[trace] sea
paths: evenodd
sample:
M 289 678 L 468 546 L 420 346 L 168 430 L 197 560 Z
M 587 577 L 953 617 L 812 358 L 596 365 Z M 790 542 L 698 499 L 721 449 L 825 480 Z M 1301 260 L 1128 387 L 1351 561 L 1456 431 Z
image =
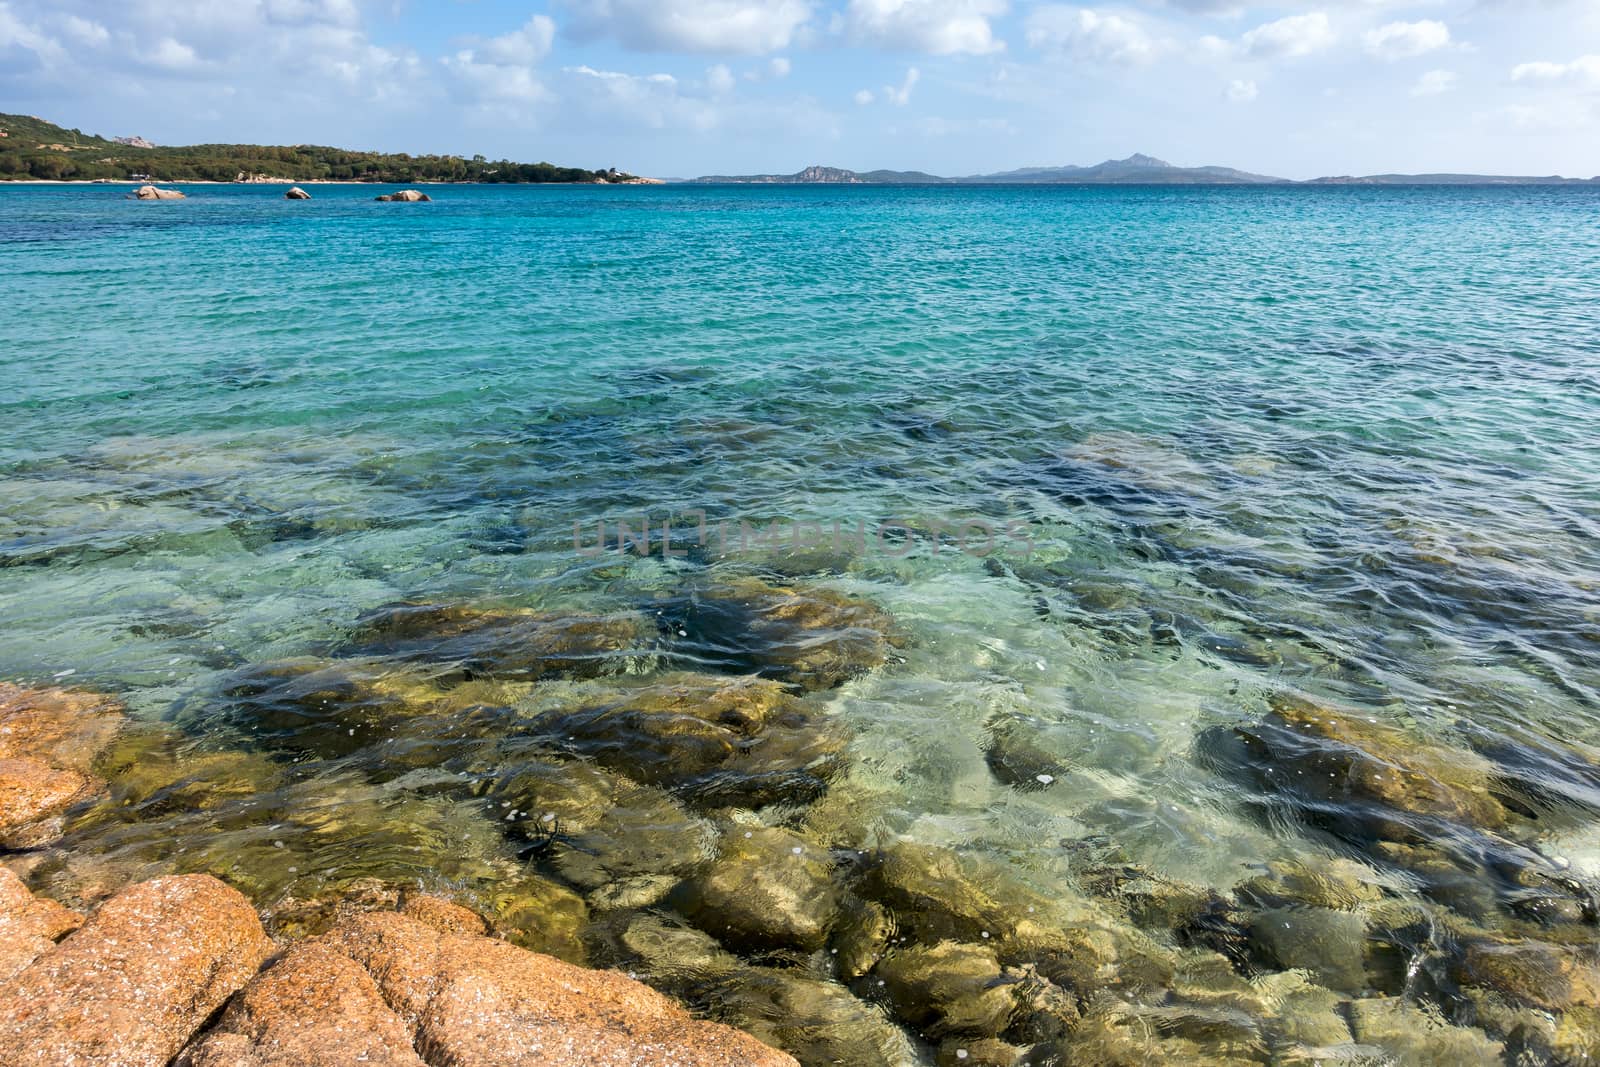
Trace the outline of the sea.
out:
M 1161 878 L 1228 891 L 1275 861 L 1364 857 L 1347 836 L 1262 812 L 1259 795 L 1215 760 L 1207 740 L 1258 723 L 1288 691 L 1472 759 L 1521 747 L 1600 767 L 1600 190 L 1583 187 L 1334 187 L 424 186 L 431 204 L 375 203 L 376 186 L 308 185 L 311 201 L 287 202 L 277 186 L 190 185 L 182 202 L 130 202 L 121 186 L 0 187 L 0 500 L 0 679 L 114 693 L 138 720 L 181 723 L 198 743 L 251 743 L 235 717 L 205 714 L 230 677 L 255 665 L 327 655 L 372 612 L 400 602 L 566 615 L 645 610 L 676 590 L 736 579 L 851 598 L 891 618 L 895 644 L 885 660 L 805 699 L 850 733 L 845 790 L 871 846 L 907 841 L 982 856 L 1042 888 L 1069 892 L 1086 842 Z M 1600 878 L 1600 774 L 1562 780 L 1531 847 L 1581 880 Z M 1058 768 L 1027 789 L 994 771 L 996 718 L 1029 725 Z M 1420 900 L 1414 882 L 1373 869 L 1398 897 Z M 273 892 L 310 893 L 311 865 Z

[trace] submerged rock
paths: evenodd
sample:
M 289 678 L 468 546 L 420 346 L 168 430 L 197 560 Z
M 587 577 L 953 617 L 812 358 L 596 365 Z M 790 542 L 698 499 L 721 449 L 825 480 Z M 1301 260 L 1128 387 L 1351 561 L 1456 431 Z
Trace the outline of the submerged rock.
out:
M 1537 941 L 1482 937 L 1466 942 L 1452 968 L 1453 978 L 1462 984 L 1490 989 L 1515 1002 L 1545 1011 L 1560 1012 L 1576 1008 L 1600 1008 L 1600 966 L 1595 960 L 1600 941 L 1591 940 L 1579 945 L 1560 945 Z
M 552 881 L 529 874 L 516 879 L 494 884 L 486 892 L 486 912 L 492 917 L 494 927 L 514 945 L 580 965 L 587 961 L 582 936 L 589 923 L 589 909 L 582 897 Z
M 1234 1014 L 1166 1007 L 1153 1007 L 1101 999 L 1066 1038 L 1038 1046 L 1030 1053 L 1029 1062 L 1052 1067 L 1075 1067 L 1079 1064 L 1092 1064 L 1096 1067 L 1145 1067 L 1157 1064 L 1181 1064 L 1185 1067 L 1244 1067 L 1271 1063 L 1266 1043 L 1248 1019 Z
M 588 892 L 610 884 L 648 876 L 684 875 L 713 855 L 717 834 L 713 825 L 690 814 L 676 799 L 659 789 L 638 784 L 581 761 L 564 762 L 532 760 L 507 771 L 493 781 L 487 794 L 505 825 L 547 848 L 554 869 L 562 878 Z
M 347 655 L 374 656 L 460 668 L 472 677 L 487 676 L 533 681 L 553 677 L 590 678 L 619 673 L 645 649 L 651 632 L 643 617 L 630 613 L 610 615 L 554 615 L 408 602 L 364 614 L 342 652 Z
M 651 984 L 684 998 L 720 1021 L 737 1027 L 795 1055 L 805 1067 L 828 1067 L 838 1064 L 891 1067 L 921 1062 L 910 1036 L 887 1018 L 879 1006 L 858 998 L 843 986 L 805 971 L 746 965 L 707 934 L 648 913 L 614 917 L 595 929 L 611 964 L 646 977 Z
M 1354 709 L 1331 707 L 1294 694 L 1278 693 L 1272 699 L 1272 711 L 1260 724 L 1237 731 L 1253 770 L 1265 786 L 1290 802 L 1309 821 L 1359 843 L 1370 841 L 1425 842 L 1455 826 L 1491 830 L 1506 826 L 1511 814 L 1491 795 L 1492 767 L 1474 753 L 1428 744 L 1394 727 L 1378 723 Z
M 905 1031 L 888 1019 L 879 1007 L 861 999 L 837 983 L 798 972 L 768 967 L 747 967 L 725 978 L 708 997 L 708 1009 L 720 1019 L 791 1053 L 805 1067 L 830 1067 L 837 1064 L 883 1067 L 919 1062 L 914 1044 Z
M 818 798 L 843 768 L 846 737 L 841 726 L 785 692 L 780 684 L 758 678 L 673 673 L 640 683 L 580 693 L 573 707 L 559 707 L 543 712 L 533 722 L 533 728 L 547 734 L 551 747 L 592 761 L 641 783 L 664 787 L 701 808 L 762 807 L 776 802 L 807 803 Z
M 1447 1063 L 1453 1067 L 1502 1067 L 1505 1045 L 1491 1039 L 1479 1029 L 1449 1025 L 1435 1013 L 1421 1009 L 1396 997 L 1355 1000 L 1349 1008 L 1352 1029 L 1358 1043 L 1380 1047 L 1397 1067 L 1432 1067 Z
M 1017 1010 L 1021 975 L 1003 969 L 992 947 L 947 941 L 929 947 L 915 946 L 895 950 L 876 966 L 872 973 L 882 980 L 898 1016 L 936 1038 L 956 1033 L 993 1037 L 1006 1030 Z
M 754 673 L 812 690 L 828 690 L 884 664 L 895 644 L 890 616 L 870 602 L 821 587 L 776 586 L 755 578 L 739 578 L 659 602 L 655 607 L 670 647 L 683 650 L 676 654 L 700 668 L 708 667 L 733 673 Z
M 953 850 L 907 842 L 897 844 L 870 858 L 860 889 L 863 895 L 886 906 L 895 917 L 900 928 L 930 942 L 948 939 L 975 942 L 1008 935 L 1017 929 L 1019 921 L 1026 918 L 990 891 L 990 882 Z
M 167 1064 L 205 1020 L 253 975 L 272 948 L 245 897 L 210 877 L 166 877 L 128 888 L 106 902 L 70 937 L 32 962 L 0 990 L 0 1063 L 97 1063 L 157 1067 Z
M 823 946 L 838 907 L 838 893 L 833 883 L 831 857 L 788 831 L 764 828 L 740 831 L 736 828 L 724 834 L 719 855 L 708 867 L 680 886 L 671 898 L 677 910 L 730 946 L 760 949 L 790 946 L 813 951 Z
M 1376 882 L 1376 873 L 1364 864 L 1338 857 L 1319 857 L 1314 860 L 1280 860 L 1269 863 L 1265 872 L 1241 884 L 1238 889 L 1239 896 L 1261 908 L 1271 908 L 1301 905 L 1327 909 L 1350 911 L 1383 900 L 1384 892 Z
M 54 688 L 30 689 L 0 683 L 0 848 L 34 848 L 61 837 L 65 815 L 71 808 L 95 796 L 105 785 L 93 772 L 94 761 L 127 722 L 120 705 L 106 696 Z
M 1260 957 L 1277 968 L 1305 970 L 1330 989 L 1351 993 L 1363 992 L 1368 985 L 1364 969 L 1365 927 L 1362 918 L 1352 913 L 1312 907 L 1287 907 L 1262 912 L 1256 916 L 1250 927 L 1252 945 Z
M 397 723 L 418 709 L 408 707 L 405 693 L 394 683 L 397 672 L 381 664 L 352 661 L 328 661 L 306 658 L 256 664 L 233 673 L 222 682 L 217 697 L 193 700 L 178 714 L 178 723 L 201 732 L 226 724 L 261 746 L 325 758 L 348 755 L 388 737 Z
M 1024 791 L 1034 791 L 1048 788 L 1066 775 L 1069 767 L 1065 759 L 1050 742 L 1051 725 L 1030 715 L 1011 714 L 992 720 L 987 726 L 988 738 L 985 747 L 985 760 L 996 780 Z

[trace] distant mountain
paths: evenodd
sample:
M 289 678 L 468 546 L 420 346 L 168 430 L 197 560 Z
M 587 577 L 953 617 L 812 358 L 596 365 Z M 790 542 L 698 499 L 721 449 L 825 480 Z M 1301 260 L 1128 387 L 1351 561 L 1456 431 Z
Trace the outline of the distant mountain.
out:
M 695 183 L 770 184 L 818 184 L 1105 185 L 1279 185 L 1298 184 L 1335 185 L 1538 185 L 1600 184 L 1600 178 L 1526 177 L 1461 174 L 1389 174 L 1360 177 L 1323 177 L 1302 183 L 1221 166 L 1181 167 L 1148 155 L 1135 154 L 1123 160 L 1112 160 L 1091 166 L 1031 167 L 996 173 L 946 178 L 917 171 L 878 170 L 862 172 L 814 165 L 796 173 L 737 176 L 709 176 L 689 180 Z
M 952 180 L 924 173 L 878 170 L 860 173 L 844 169 L 814 165 L 793 174 L 768 174 L 735 176 L 717 175 L 688 179 L 689 183 L 722 184 L 928 184 L 947 183 Z
M 1179 167 L 1148 155 L 1136 154 L 1123 160 L 1109 161 L 1092 166 L 1031 167 L 1000 173 L 950 178 L 917 171 L 880 170 L 857 172 L 833 167 L 811 166 L 797 173 L 736 176 L 717 175 L 691 179 L 697 183 L 771 184 L 1265 184 L 1282 183 L 1286 180 L 1222 167 Z
M 1031 167 L 1002 173 L 970 176 L 958 180 L 964 183 L 979 184 L 1282 184 L 1287 180 L 1219 166 L 1181 167 L 1148 155 L 1134 154 L 1126 159 L 1108 161 L 1092 166 Z

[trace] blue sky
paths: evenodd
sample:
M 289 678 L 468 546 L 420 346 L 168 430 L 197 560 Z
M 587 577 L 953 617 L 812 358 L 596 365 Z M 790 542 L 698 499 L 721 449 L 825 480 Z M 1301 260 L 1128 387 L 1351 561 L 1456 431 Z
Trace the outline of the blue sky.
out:
M 105 135 L 140 134 L 161 143 L 227 141 L 324 143 L 395 151 L 464 153 L 612 167 L 659 176 L 792 171 L 810 163 L 956 174 L 1122 157 L 1138 150 L 1184 164 L 1222 164 L 1289 177 L 1426 170 L 1600 175 L 1600 0 L 1371 0 L 1262 4 L 1241 0 L 1128 0 L 1104 5 L 1013 0 L 74 0 L 0 0 L 0 111 L 21 111 Z

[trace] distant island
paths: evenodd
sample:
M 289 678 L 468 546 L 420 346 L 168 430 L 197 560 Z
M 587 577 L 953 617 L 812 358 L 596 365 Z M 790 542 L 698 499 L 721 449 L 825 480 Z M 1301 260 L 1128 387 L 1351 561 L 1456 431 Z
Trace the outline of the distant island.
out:
M 137 135 L 108 139 L 61 127 L 34 117 L 0 113 L 0 180 L 69 181 L 233 181 L 288 182 L 343 181 L 385 183 L 434 182 L 637 184 L 649 181 L 615 169 L 591 170 L 550 164 L 487 160 L 483 156 L 413 155 L 360 152 L 320 146 L 199 145 L 176 147 L 157 146 Z
M 863 172 L 814 165 L 794 174 L 770 174 L 735 176 L 716 175 L 687 180 L 693 184 L 835 184 L 918 185 L 1341 185 L 1600 185 L 1600 179 L 1571 179 L 1558 176 L 1530 177 L 1459 174 L 1386 174 L 1361 177 L 1324 177 L 1302 182 L 1219 166 L 1181 167 L 1148 155 L 1136 154 L 1122 160 L 1113 160 L 1090 166 L 1033 167 L 997 173 L 947 178 L 918 171 L 878 170 Z

